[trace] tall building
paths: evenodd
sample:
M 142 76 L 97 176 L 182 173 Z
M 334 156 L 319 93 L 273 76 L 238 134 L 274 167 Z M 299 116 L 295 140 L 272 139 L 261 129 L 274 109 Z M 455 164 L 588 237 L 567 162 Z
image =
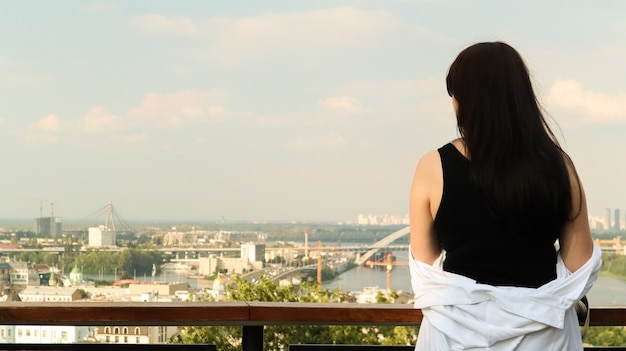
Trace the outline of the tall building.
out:
M 50 237 L 57 237 L 61 236 L 62 232 L 62 219 L 58 217 L 40 217 L 34 219 L 33 232 L 39 235 Z
M 606 227 L 605 225 L 606 230 L 610 230 L 612 228 L 611 223 L 612 225 L 611 218 L 611 211 L 608 207 L 606 210 Z
M 89 227 L 89 246 L 95 247 L 99 247 L 106 246 L 104 247 L 112 246 L 116 246 L 116 231 L 110 229 L 103 225 L 98 226 L 100 227 Z
M 11 285 L 10 275 L 11 271 L 11 267 L 8 263 L 4 262 L 0 262 L 0 296 L 4 295 L 8 295 L 10 291 Z
M 29 262 L 9 261 L 5 263 L 7 263 L 9 267 L 9 281 L 4 283 L 4 290 L 6 291 L 8 285 L 8 291 L 20 292 L 30 285 L 39 285 L 39 277 L 36 271 Z
M 246 243 L 241 245 L 241 258 L 250 262 L 254 262 L 263 261 L 265 256 L 265 244 Z
M 620 209 L 615 209 L 614 212 L 614 224 L 613 229 L 616 230 L 620 230 L 621 225 L 620 220 Z

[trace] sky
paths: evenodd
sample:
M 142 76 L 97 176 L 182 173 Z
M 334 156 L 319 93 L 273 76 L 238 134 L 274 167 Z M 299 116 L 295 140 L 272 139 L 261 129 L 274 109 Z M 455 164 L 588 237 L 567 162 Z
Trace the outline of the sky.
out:
M 604 215 L 606 208 L 626 210 L 625 162 L 626 138 L 626 2 L 617 0 L 581 1 L 360 0 L 172 1 L 64 1 L 46 2 L 28 0 L 3 3 L 0 18 L 0 177 L 1 189 L 0 218 L 31 218 L 53 214 L 67 221 L 87 218 L 110 202 L 124 219 L 196 220 L 341 221 L 355 220 L 358 214 L 407 215 L 412 174 L 421 155 L 457 137 L 453 110 L 444 85 L 447 69 L 458 53 L 468 46 L 481 41 L 505 41 L 517 49 L 527 62 L 540 101 L 556 124 L 564 147 L 574 161 L 586 190 L 590 214 Z

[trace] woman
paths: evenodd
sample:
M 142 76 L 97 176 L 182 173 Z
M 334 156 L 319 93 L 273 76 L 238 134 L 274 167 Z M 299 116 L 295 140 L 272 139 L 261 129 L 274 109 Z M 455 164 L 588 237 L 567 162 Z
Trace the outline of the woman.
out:
M 411 274 L 416 308 L 421 308 L 424 315 L 416 350 L 582 350 L 578 321 L 572 305 L 591 289 L 601 264 L 599 249 L 593 244 L 588 224 L 585 194 L 571 160 L 561 148 L 545 120 L 535 96 L 526 66 L 516 50 L 501 41 L 474 44 L 461 52 L 451 66 L 446 81 L 456 116 L 459 138 L 423 156 L 417 166 L 411 191 L 410 208 Z

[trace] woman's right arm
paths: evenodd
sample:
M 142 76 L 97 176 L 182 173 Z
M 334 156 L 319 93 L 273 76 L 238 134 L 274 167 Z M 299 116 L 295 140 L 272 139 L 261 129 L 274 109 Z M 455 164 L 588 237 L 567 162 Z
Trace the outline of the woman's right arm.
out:
M 594 245 L 589 226 L 586 199 L 584 189 L 577 176 L 575 169 L 570 160 L 566 157 L 566 162 L 570 177 L 572 205 L 570 219 L 566 224 L 564 230 L 559 239 L 560 253 L 565 265 L 570 272 L 574 272 L 584 265 L 592 256 Z
M 412 185 L 410 197 L 410 233 L 411 253 L 414 259 L 421 261 L 428 264 L 433 264 L 435 260 L 439 257 L 441 250 L 433 228 L 434 220 L 441 199 L 443 188 L 443 175 L 439 153 L 435 150 L 428 153 L 421 158 L 417 165 Z

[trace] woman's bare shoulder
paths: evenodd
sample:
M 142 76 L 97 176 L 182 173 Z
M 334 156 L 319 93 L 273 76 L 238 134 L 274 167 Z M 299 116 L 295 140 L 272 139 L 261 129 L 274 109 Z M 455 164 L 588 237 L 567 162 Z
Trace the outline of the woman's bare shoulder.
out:
M 414 181 L 424 184 L 424 183 L 429 184 L 438 179 L 441 175 L 441 159 L 438 150 L 432 150 L 422 155 L 422 156 L 419 160 L 416 168 Z
M 418 163 L 418 169 L 420 166 L 425 167 L 430 167 L 434 165 L 435 164 L 440 163 L 440 156 L 438 150 L 431 150 L 421 156 Z

